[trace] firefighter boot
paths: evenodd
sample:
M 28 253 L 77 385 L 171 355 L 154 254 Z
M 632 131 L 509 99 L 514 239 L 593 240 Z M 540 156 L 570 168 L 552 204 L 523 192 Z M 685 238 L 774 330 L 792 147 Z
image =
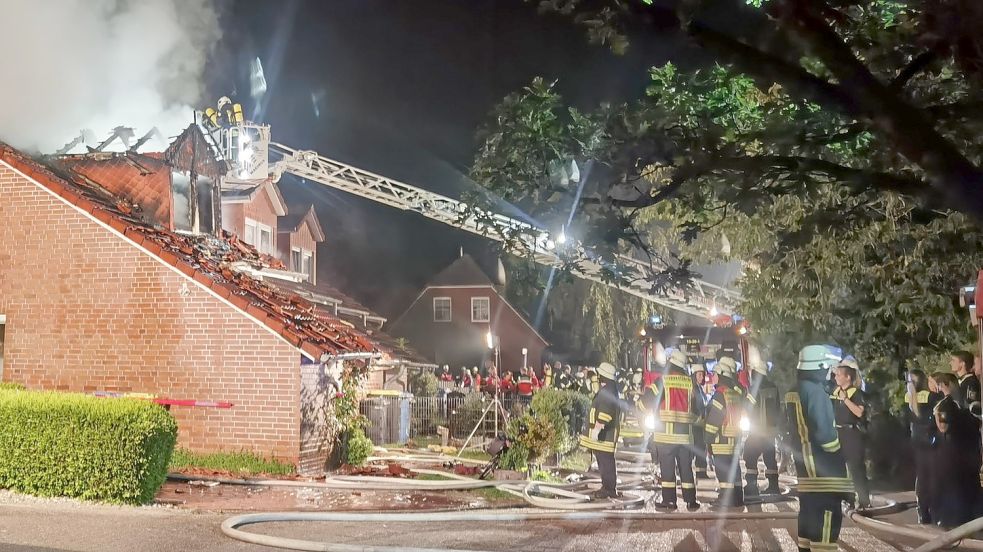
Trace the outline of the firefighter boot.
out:
M 766 489 L 761 494 L 768 495 L 776 495 L 781 494 L 781 492 L 778 481 L 779 478 L 778 473 L 767 473 L 766 476 L 768 481 L 768 485 Z

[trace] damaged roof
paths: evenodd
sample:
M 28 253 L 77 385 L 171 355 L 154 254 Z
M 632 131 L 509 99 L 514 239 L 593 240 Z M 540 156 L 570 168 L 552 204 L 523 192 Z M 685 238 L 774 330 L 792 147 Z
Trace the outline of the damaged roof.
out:
M 272 257 L 260 254 L 251 246 L 226 233 L 223 239 L 202 235 L 195 236 L 175 233 L 149 223 L 141 205 L 113 192 L 105 185 L 74 170 L 71 163 L 61 163 L 58 158 L 35 160 L 0 141 L 0 160 L 33 179 L 39 184 L 124 235 L 142 248 L 232 303 L 235 307 L 257 319 L 312 359 L 318 359 L 323 355 L 351 353 L 379 352 L 367 335 L 296 294 L 276 287 L 232 269 L 233 264 L 246 263 L 257 269 L 270 268 L 283 268 L 283 264 Z M 170 153 L 188 155 L 185 151 L 172 149 Z

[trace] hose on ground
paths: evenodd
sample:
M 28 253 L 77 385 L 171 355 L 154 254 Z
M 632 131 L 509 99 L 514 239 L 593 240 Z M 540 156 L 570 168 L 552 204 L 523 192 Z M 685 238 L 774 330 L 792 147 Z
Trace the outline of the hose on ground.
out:
M 915 552 L 930 552 L 940 550 L 958 542 L 975 533 L 983 530 L 983 516 L 966 523 L 944 533 L 915 549 Z M 971 542 L 974 546 L 983 544 L 981 541 L 975 540 Z M 983 546 L 979 547 L 983 550 Z
M 397 550 L 412 552 L 465 552 L 460 550 L 448 549 L 416 548 L 404 546 L 357 545 L 311 541 L 266 535 L 244 531 L 238 528 L 251 524 L 278 522 L 350 522 L 382 523 L 403 522 L 511 522 L 548 520 L 571 521 L 617 519 L 682 521 L 693 520 L 716 520 L 723 516 L 715 513 L 664 513 L 629 511 L 561 512 L 508 511 L 503 512 L 454 512 L 407 513 L 317 512 L 289 512 L 246 514 L 232 517 L 224 521 L 221 527 L 222 532 L 233 539 L 256 544 L 293 550 L 321 552 L 393 552 Z M 798 515 L 794 512 L 734 512 L 725 514 L 728 520 L 793 519 Z M 471 549 L 466 552 L 485 552 Z

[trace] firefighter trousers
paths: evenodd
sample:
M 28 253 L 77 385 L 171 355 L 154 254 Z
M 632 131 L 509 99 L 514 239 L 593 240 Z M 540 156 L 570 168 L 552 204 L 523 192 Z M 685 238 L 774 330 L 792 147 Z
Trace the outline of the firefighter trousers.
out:
M 695 476 L 698 477 L 706 478 L 708 465 L 707 458 L 707 446 L 705 440 L 705 432 L 702 426 L 693 425 L 693 432 L 694 443 L 693 447 L 695 464 Z
M 934 450 L 927 444 L 914 444 L 916 475 L 915 488 L 918 516 L 920 523 L 931 523 L 933 519 L 931 508 L 934 502 L 933 489 L 933 470 Z
M 617 476 L 615 457 L 613 452 L 594 450 L 593 452 L 596 458 L 601 478 L 601 491 L 605 494 L 611 497 L 616 496 Z
M 741 506 L 744 504 L 743 497 L 743 487 L 738 483 L 741 479 L 739 459 L 735 454 L 719 454 L 715 453 L 713 456 L 713 463 L 718 483 L 718 504 L 729 506 Z
M 798 540 L 798 551 L 810 550 L 814 552 L 836 551 L 842 520 L 841 504 L 843 497 L 843 493 L 801 493 L 799 497 Z
M 758 481 L 758 458 L 764 456 L 765 473 L 769 488 L 773 490 L 778 489 L 778 477 L 779 473 L 776 453 L 775 440 L 772 436 L 764 435 L 750 435 L 745 442 L 743 458 L 745 466 L 745 495 L 755 496 L 759 494 Z
M 676 476 L 678 471 L 683 500 L 688 504 L 696 503 L 696 490 L 693 469 L 693 455 L 689 444 L 672 444 L 656 443 L 656 447 L 660 464 L 662 504 L 675 504 L 677 500 Z
M 870 503 L 869 486 L 865 458 L 865 434 L 856 428 L 839 428 L 838 433 L 843 452 L 843 456 L 849 469 L 856 493 L 859 507 L 868 507 Z

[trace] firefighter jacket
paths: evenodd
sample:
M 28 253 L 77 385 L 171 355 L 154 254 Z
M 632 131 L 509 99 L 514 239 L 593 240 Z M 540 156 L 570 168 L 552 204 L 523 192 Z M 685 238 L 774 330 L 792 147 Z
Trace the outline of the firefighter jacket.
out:
M 545 366 L 543 374 L 542 387 L 554 387 L 554 378 L 552 373 L 552 369 Z
M 721 376 L 708 406 L 705 425 L 706 441 L 710 446 L 711 452 L 716 455 L 734 455 L 741 432 L 739 425 L 745 411 L 746 395 L 743 390 L 731 377 Z
M 583 432 L 579 439 L 580 444 L 586 448 L 598 451 L 614 453 L 618 439 L 623 418 L 620 398 L 614 385 L 609 384 L 602 387 L 594 397 Z M 597 422 L 604 425 L 595 439 L 591 435 Z
M 798 478 L 798 492 L 803 493 L 853 493 L 853 485 L 842 454 L 837 431 L 835 427 L 833 407 L 824 385 L 824 374 L 820 371 L 811 372 L 799 371 L 798 389 L 785 395 L 787 444 L 792 453 Z
M 701 399 L 691 377 L 681 370 L 673 366 L 668 373 L 651 384 L 645 389 L 639 401 L 639 406 L 643 413 L 653 415 L 660 421 L 652 435 L 652 441 L 658 444 L 694 444 L 692 426 L 699 420 Z
M 915 393 L 915 401 L 918 407 L 917 414 L 909 408 L 907 411 L 910 425 L 911 439 L 913 446 L 921 448 L 930 448 L 936 439 L 937 429 L 934 416 L 934 409 L 940 398 L 939 394 L 934 394 L 927 390 L 922 390 Z M 911 396 L 907 392 L 904 400 L 907 405 Z
M 866 431 L 867 402 L 863 392 L 853 385 L 845 390 L 843 390 L 838 387 L 829 395 L 832 402 L 834 415 L 834 424 L 837 429 L 850 429 Z M 853 414 L 845 403 L 845 399 L 848 399 L 856 405 L 864 407 L 864 413 L 859 417 Z
M 776 437 L 780 432 L 783 422 L 780 397 L 778 387 L 765 376 L 758 374 L 753 374 L 751 382 L 751 391 L 748 395 L 748 404 L 749 420 L 751 424 L 751 430 L 758 435 L 769 437 Z
M 959 379 L 959 388 L 964 402 L 963 406 L 969 410 L 975 417 L 980 417 L 981 413 L 981 400 L 980 396 L 981 392 L 980 383 L 979 379 L 973 374 L 968 374 Z

